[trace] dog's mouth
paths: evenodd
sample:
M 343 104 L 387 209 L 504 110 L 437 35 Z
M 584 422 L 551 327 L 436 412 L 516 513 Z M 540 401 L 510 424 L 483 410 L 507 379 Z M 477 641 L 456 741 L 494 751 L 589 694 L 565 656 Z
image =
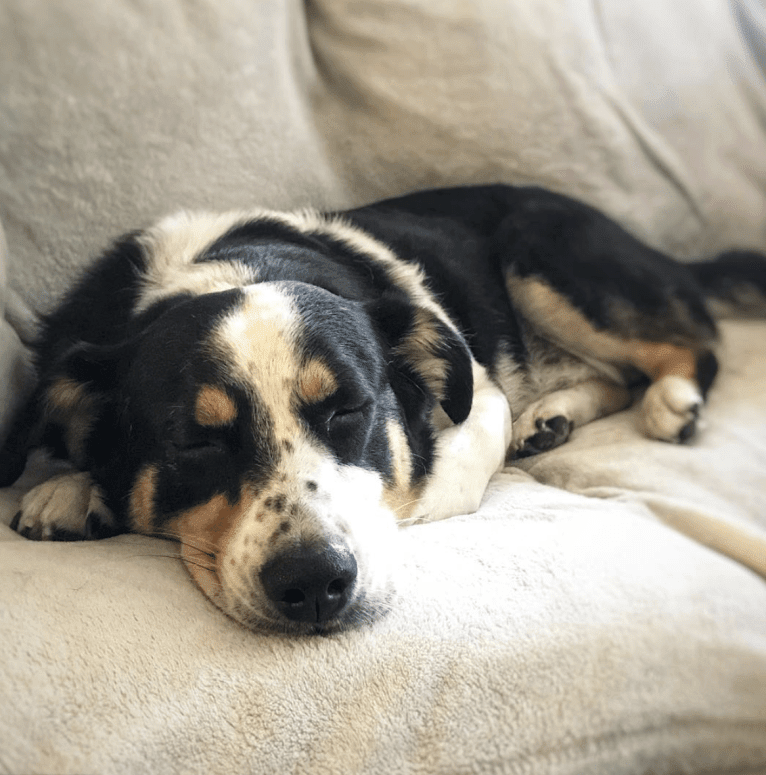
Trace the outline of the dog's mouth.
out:
M 392 595 L 389 593 L 373 604 L 367 596 L 360 596 L 347 605 L 337 616 L 322 622 L 305 622 L 293 621 L 280 616 L 271 617 L 260 614 L 243 601 L 238 601 L 223 611 L 248 629 L 259 632 L 308 637 L 321 636 L 330 636 L 350 630 L 355 630 L 374 625 L 390 612 Z
M 338 556 L 338 552 L 294 554 L 291 558 L 275 557 L 260 572 L 258 581 L 234 587 L 222 581 L 216 556 L 184 543 L 181 547 L 181 557 L 189 574 L 206 597 L 226 614 L 249 630 L 306 636 L 331 634 L 374 624 L 391 610 L 394 587 L 390 581 L 373 594 L 363 580 L 357 577 L 356 560 Z

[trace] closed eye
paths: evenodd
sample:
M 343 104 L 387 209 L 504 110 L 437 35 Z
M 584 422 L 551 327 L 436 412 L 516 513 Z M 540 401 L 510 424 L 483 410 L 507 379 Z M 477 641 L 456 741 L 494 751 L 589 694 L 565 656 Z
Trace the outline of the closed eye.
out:
M 177 452 L 180 456 L 190 458 L 215 454 L 225 454 L 229 452 L 229 447 L 222 438 L 204 438 L 195 440 L 178 447 Z
M 340 408 L 332 412 L 328 417 L 326 421 L 327 429 L 330 434 L 350 430 L 357 424 L 363 420 L 372 402 L 368 402 L 362 405 L 349 408 Z
M 301 408 L 301 414 L 310 427 L 322 438 L 330 442 L 334 446 L 357 436 L 366 425 L 374 409 L 376 398 L 371 392 L 358 386 L 345 385 L 320 402 L 304 404 Z
M 360 405 L 351 407 L 341 407 L 332 411 L 328 419 L 328 423 L 336 420 L 341 421 L 345 419 L 353 419 L 355 416 L 364 414 L 371 404 L 372 403 L 368 401 Z
M 179 449 L 183 452 L 197 451 L 195 450 L 207 449 L 221 446 L 219 442 L 211 440 L 199 440 L 185 445 Z

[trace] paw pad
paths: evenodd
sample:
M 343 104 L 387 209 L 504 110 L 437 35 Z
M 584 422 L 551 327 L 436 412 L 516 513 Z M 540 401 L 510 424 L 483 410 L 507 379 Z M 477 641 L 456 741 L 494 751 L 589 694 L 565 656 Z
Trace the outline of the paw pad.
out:
M 528 457 L 554 448 L 564 443 L 568 438 L 571 432 L 573 424 L 563 415 L 558 415 L 547 419 L 538 418 L 535 422 L 536 432 L 524 440 L 520 447 L 516 452 L 515 457 L 519 458 Z

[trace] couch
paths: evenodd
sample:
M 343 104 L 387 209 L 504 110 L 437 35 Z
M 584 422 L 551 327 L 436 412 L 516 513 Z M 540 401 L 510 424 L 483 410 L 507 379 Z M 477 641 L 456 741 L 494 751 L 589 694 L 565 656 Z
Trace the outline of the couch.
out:
M 218 611 L 192 584 L 171 542 L 131 535 L 93 542 L 35 543 L 9 529 L 21 495 L 51 464 L 34 458 L 20 481 L 0 494 L 0 772 L 12 775 L 273 773 L 302 775 L 514 773 L 564 775 L 766 774 L 766 322 L 733 320 L 722 323 L 722 369 L 698 438 L 683 446 L 643 439 L 633 409 L 583 427 L 562 447 L 496 474 L 477 513 L 401 529 L 395 558 L 398 595 L 391 613 L 374 625 L 325 637 L 295 638 L 247 631 Z M 766 10 L 758 0 L 474 0 L 1 0 L 0 5 L 0 224 L 0 436 L 33 382 L 28 350 L 36 320 L 111 239 L 177 208 L 346 207 L 426 187 L 479 182 L 539 183 L 599 206 L 644 240 L 682 259 L 734 246 L 766 249 Z

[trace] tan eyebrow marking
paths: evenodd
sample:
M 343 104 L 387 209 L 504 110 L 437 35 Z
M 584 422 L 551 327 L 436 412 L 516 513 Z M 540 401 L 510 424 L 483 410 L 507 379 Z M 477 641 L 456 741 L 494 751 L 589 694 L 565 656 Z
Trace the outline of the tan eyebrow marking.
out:
M 233 400 L 222 389 L 209 385 L 204 385 L 197 395 L 195 406 L 195 420 L 202 426 L 219 426 L 233 423 L 237 416 L 237 410 Z
M 300 398 L 308 402 L 313 403 L 323 400 L 333 394 L 338 388 L 337 380 L 328 367 L 319 358 L 310 361 L 301 368 L 298 378 L 297 389 Z

